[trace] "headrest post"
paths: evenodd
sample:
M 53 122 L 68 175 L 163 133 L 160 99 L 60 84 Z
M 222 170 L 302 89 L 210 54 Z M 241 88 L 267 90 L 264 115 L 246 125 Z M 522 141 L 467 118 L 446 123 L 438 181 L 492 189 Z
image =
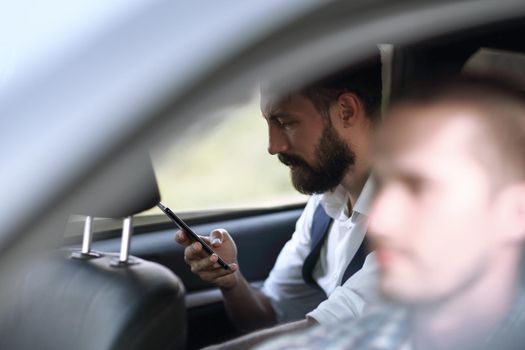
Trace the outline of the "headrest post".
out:
M 119 260 L 120 264 L 124 264 L 128 262 L 130 244 L 131 242 L 131 238 L 133 234 L 133 216 L 129 216 L 124 219 L 123 223 L 122 236 L 121 246 Z
M 133 234 L 133 216 L 129 216 L 124 218 L 122 232 L 120 253 L 118 259 L 116 257 L 111 261 L 110 266 L 115 267 L 125 267 L 131 265 L 138 264 L 141 260 L 130 256 L 129 255 L 130 246 L 131 242 L 131 238 Z
M 93 221 L 93 217 L 91 216 L 87 216 L 85 220 L 84 226 L 83 239 L 81 253 L 84 254 L 88 254 L 91 250 L 91 246 L 93 230 L 92 229 Z
M 101 257 L 100 253 L 92 251 L 91 246 L 93 235 L 93 216 L 86 216 L 84 224 L 83 237 L 81 251 L 76 251 L 71 254 L 71 258 L 84 260 Z

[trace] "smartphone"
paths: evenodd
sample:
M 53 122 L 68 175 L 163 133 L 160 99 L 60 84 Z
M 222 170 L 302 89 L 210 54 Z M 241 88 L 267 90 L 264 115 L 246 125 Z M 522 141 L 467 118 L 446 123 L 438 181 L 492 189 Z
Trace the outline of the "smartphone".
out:
M 204 250 L 210 255 L 215 254 L 219 257 L 217 263 L 226 270 L 230 269 L 229 265 L 217 254 L 213 250 L 202 238 L 198 235 L 181 219 L 169 208 L 164 205 L 160 202 L 157 205 L 161 210 L 164 213 L 182 230 L 188 235 L 189 235 L 191 240 L 199 242 L 202 246 Z

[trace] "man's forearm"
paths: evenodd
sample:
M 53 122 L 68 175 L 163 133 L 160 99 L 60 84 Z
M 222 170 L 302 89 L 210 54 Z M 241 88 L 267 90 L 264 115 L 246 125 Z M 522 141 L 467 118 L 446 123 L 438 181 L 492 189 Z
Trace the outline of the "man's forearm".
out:
M 221 289 L 223 295 L 226 311 L 236 326 L 243 331 L 248 331 L 273 326 L 276 322 L 276 316 L 270 301 L 263 293 L 251 287 L 241 274 L 239 273 L 237 285 L 230 289 Z
M 202 350 L 241 350 L 248 349 L 267 340 L 281 335 L 288 334 L 291 332 L 303 330 L 317 324 L 316 320 L 310 319 L 304 319 L 302 320 L 293 322 L 269 328 L 254 332 L 227 342 L 209 347 Z

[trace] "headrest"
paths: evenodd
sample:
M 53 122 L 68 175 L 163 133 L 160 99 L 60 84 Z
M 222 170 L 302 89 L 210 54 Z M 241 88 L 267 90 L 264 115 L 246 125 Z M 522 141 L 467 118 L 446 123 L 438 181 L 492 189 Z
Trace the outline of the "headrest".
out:
M 121 218 L 133 215 L 153 207 L 161 200 L 151 160 L 147 153 L 140 154 L 129 154 L 115 161 L 102 171 L 87 179 L 88 183 L 79 194 L 78 199 L 71 208 L 71 214 L 110 218 Z
M 1 287 L 2 297 L 0 304 L 0 349 L 36 349 L 43 350 L 67 349 L 88 350 L 139 350 L 144 349 L 153 350 L 184 349 L 186 334 L 186 317 L 184 301 L 184 287 L 180 279 L 167 268 L 159 264 L 143 260 L 138 264 L 116 269 L 109 265 L 119 254 L 106 254 L 99 259 L 83 260 L 69 259 L 70 250 L 60 250 L 24 261 L 18 268 L 16 276 L 8 276 Z
M 517 52 L 485 48 L 481 48 L 468 59 L 463 67 L 463 72 L 468 74 L 479 75 L 488 77 L 492 77 L 501 81 L 504 81 L 525 92 L 525 54 Z

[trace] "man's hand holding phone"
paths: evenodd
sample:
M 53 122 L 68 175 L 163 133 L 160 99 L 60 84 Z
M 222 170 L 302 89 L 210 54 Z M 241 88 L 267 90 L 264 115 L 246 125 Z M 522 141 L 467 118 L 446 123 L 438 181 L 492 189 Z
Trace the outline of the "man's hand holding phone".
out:
M 182 230 L 177 231 L 175 238 L 176 242 L 186 247 L 184 253 L 185 261 L 190 267 L 192 272 L 196 274 L 203 280 L 211 283 L 223 289 L 230 289 L 236 286 L 238 279 L 237 249 L 233 240 L 227 231 L 223 229 L 218 229 L 211 232 L 209 237 L 200 236 L 208 245 L 212 247 L 216 254 L 209 255 L 203 248 L 202 244 L 191 240 L 187 234 Z M 222 257 L 225 261 L 229 263 L 229 269 L 225 269 L 218 264 L 218 255 Z

